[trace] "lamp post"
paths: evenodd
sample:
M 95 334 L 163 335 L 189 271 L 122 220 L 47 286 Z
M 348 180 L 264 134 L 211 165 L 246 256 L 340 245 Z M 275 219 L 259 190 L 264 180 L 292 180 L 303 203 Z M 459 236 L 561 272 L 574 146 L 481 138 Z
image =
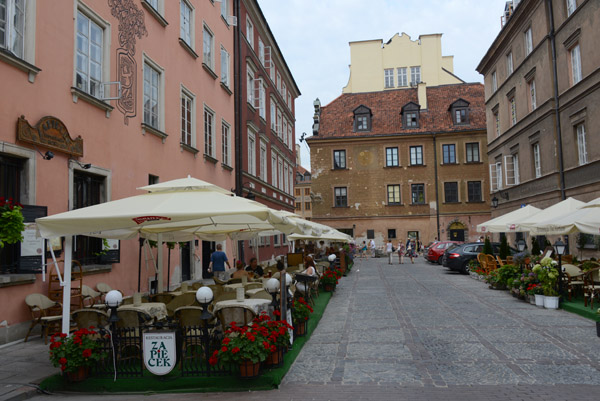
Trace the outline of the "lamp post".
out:
M 558 256 L 558 262 L 559 264 L 558 269 L 559 273 L 558 282 L 559 304 L 563 297 L 563 276 L 562 261 L 562 257 L 565 253 L 566 248 L 566 244 L 562 242 L 560 238 L 554 243 L 555 252 Z
M 491 204 L 494 209 L 498 207 L 498 198 L 494 196 L 491 201 Z
M 210 355 L 210 349 L 209 321 L 213 316 L 208 310 L 208 306 L 213 298 L 213 292 L 211 288 L 207 286 L 203 286 L 197 290 L 195 295 L 196 299 L 200 304 L 202 308 L 202 312 L 200 316 L 200 322 L 202 333 L 202 342 L 205 353 L 206 369 L 210 372 L 210 365 L 209 361 Z
M 279 310 L 279 304 L 276 299 L 278 291 L 279 291 L 280 287 L 280 281 L 275 278 L 271 278 L 266 282 L 265 286 L 266 290 L 272 297 L 272 303 L 270 304 L 274 309 L 275 310 Z
M 109 309 L 111 313 L 110 312 L 109 322 L 111 326 L 111 331 L 115 332 L 116 324 L 119 319 L 117 315 L 117 309 L 122 302 L 123 297 L 121 293 L 117 290 L 111 290 L 106 294 L 105 298 L 105 302 Z
M 522 238 L 517 241 L 517 249 L 519 253 L 523 252 L 525 249 L 526 245 L 525 241 Z M 521 274 L 523 273 L 523 269 L 522 258 L 520 258 L 521 262 L 520 263 L 520 268 Z

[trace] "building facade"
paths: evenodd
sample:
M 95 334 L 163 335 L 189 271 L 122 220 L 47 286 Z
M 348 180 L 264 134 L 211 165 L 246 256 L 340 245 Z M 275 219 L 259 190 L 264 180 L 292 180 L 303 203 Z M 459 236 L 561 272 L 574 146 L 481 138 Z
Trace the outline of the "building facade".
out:
M 237 129 L 239 166 L 236 187 L 239 195 L 246 196 L 277 210 L 294 211 L 295 147 L 295 100 L 300 94 L 297 86 L 273 35 L 256 0 L 239 0 L 238 30 L 239 34 L 239 72 L 242 97 L 238 105 L 239 125 Z M 247 262 L 251 257 L 255 257 L 261 262 L 289 252 L 284 234 L 270 237 L 260 237 L 252 241 L 244 241 L 243 259 Z
M 600 149 L 593 145 L 600 140 L 599 120 L 600 82 L 600 50 L 594 45 L 600 21 L 600 9 L 598 2 L 581 0 L 523 0 L 518 2 L 507 2 L 501 30 L 476 69 L 484 75 L 490 184 L 491 197 L 498 201 L 498 208 L 493 210 L 493 217 L 504 214 L 527 203 L 543 209 L 570 196 L 582 201 L 589 201 L 600 196 Z
M 312 220 L 312 207 L 311 184 L 311 173 L 299 164 L 298 164 L 295 176 L 295 185 L 294 189 L 295 193 L 295 213 L 307 220 Z
M 140 0 L 72 1 L 2 0 L 0 6 L 0 74 L 4 96 L 0 103 L 0 196 L 23 204 L 26 222 L 32 223 L 35 218 L 138 194 L 137 187 L 190 175 L 245 195 L 251 188 L 257 199 L 270 199 L 269 206 L 293 211 L 294 151 L 294 99 L 300 94 L 255 0 Z M 0 253 L 0 304 L 4 307 L 0 322 L 0 344 L 24 337 L 31 317 L 24 300 L 28 293 L 48 294 L 48 283 L 42 280 L 40 255 L 45 245 L 35 238 L 35 226 L 27 226 L 25 242 L 5 246 Z M 84 264 L 84 283 L 92 288 L 101 281 L 128 295 L 138 290 L 139 240 L 110 241 L 108 255 L 101 255 L 106 246 L 101 239 L 77 236 L 73 258 Z M 207 241 L 192 241 L 165 252 L 164 266 L 170 265 L 170 277 L 165 277 L 173 288 L 182 280 L 201 279 L 216 243 Z M 144 293 L 155 276 L 150 254 L 145 252 L 139 287 Z M 227 240 L 222 243 L 231 261 L 242 256 L 237 243 Z M 244 79 L 236 84 L 236 61 L 242 57 Z M 235 47 L 235 34 L 240 31 L 246 46 Z M 236 117 L 237 98 L 243 106 L 241 118 Z M 51 243 L 56 252 L 61 253 L 61 240 Z M 238 185 L 237 171 L 244 180 Z

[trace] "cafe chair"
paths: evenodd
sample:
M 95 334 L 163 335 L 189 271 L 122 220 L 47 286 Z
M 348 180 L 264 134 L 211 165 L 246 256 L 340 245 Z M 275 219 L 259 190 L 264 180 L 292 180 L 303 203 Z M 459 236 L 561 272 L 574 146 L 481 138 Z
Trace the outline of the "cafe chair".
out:
M 204 284 L 200 282 L 196 282 L 192 284 L 192 289 L 195 291 L 202 287 L 203 285 L 204 287 Z
M 262 281 L 260 282 L 250 282 L 244 286 L 245 290 L 247 290 L 259 288 L 263 288 L 263 286 Z
M 247 308 L 243 306 L 227 306 L 220 309 L 217 313 L 217 317 L 221 324 L 223 332 L 226 332 L 227 328 L 230 327 L 232 322 L 235 322 L 238 327 L 241 327 L 247 325 L 252 322 L 255 317 L 256 319 L 256 313 L 251 309 Z
M 74 311 L 72 314 L 72 320 L 75 322 L 77 329 L 87 328 L 91 327 L 100 328 L 105 328 L 108 324 L 109 314 L 104 311 L 92 308 L 84 308 Z
M 583 283 L 584 299 L 584 306 L 588 307 L 587 306 L 589 300 L 591 309 L 593 309 L 594 299 L 600 296 L 600 267 L 596 267 L 589 270 L 584 273 L 583 277 L 584 285 Z
M 568 298 L 571 302 L 572 294 L 573 290 L 577 289 L 580 290 L 582 289 L 584 284 L 583 277 L 584 272 L 578 267 L 574 265 L 566 263 L 568 264 L 561 264 L 564 271 L 563 282 L 568 292 Z
M 166 293 L 157 293 L 159 294 L 154 294 L 150 296 L 150 301 L 153 302 L 157 302 L 167 304 L 172 301 L 174 297 L 172 294 Z
M 214 303 L 216 303 L 227 300 L 235 300 L 237 296 L 236 292 L 222 292 L 218 297 L 214 297 Z
M 81 290 L 83 298 L 83 304 L 84 308 L 87 307 L 91 307 L 98 302 L 100 302 L 102 294 L 101 292 L 97 291 L 86 285 L 82 285 L 82 290 Z
M 106 294 L 112 290 L 112 289 L 108 284 L 104 283 L 97 283 L 96 286 L 97 292 L 98 290 L 101 294 L 101 301 L 104 302 L 104 298 Z
M 213 282 L 214 280 L 215 284 L 220 285 L 224 285 L 228 283 L 228 281 L 221 280 L 216 277 L 213 276 Z
M 181 307 L 187 306 L 191 306 L 195 303 L 196 299 L 196 294 L 192 292 L 188 292 L 178 296 L 174 297 L 170 302 L 166 304 L 167 311 L 169 316 L 173 316 L 176 310 Z
M 61 310 L 63 305 L 59 302 L 53 301 L 43 294 L 35 293 L 26 296 L 25 301 L 30 310 L 32 318 L 32 321 L 24 341 L 27 342 L 29 335 L 34 327 L 39 324 L 42 328 L 42 335 L 44 338 L 45 344 L 47 344 L 47 338 L 49 333 L 59 332 L 62 321 Z
M 261 290 L 254 294 L 249 297 L 251 299 L 261 299 L 272 300 L 272 296 L 266 291 L 265 290 Z

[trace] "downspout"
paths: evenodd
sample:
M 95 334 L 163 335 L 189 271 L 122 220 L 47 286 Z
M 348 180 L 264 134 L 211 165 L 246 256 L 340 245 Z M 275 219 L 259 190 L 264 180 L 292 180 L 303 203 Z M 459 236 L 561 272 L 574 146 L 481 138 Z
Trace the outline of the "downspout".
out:
M 557 133 L 559 164 L 561 200 L 566 200 L 565 179 L 563 154 L 562 135 L 561 122 L 559 108 L 559 99 L 558 76 L 556 54 L 555 29 L 554 25 L 552 0 L 546 0 L 548 8 L 550 23 L 550 30 L 549 37 L 551 42 L 553 74 L 554 82 L 554 89 L 555 113 Z
M 437 156 L 437 152 L 436 137 L 434 132 L 432 135 L 433 140 L 434 154 L 434 176 L 435 186 L 436 208 L 436 216 L 437 238 L 441 242 L 440 229 L 440 225 L 439 196 L 438 173 Z
M 242 58 L 241 51 L 241 29 L 240 0 L 234 0 L 234 15 L 237 19 L 237 23 L 234 29 L 234 90 L 235 128 L 234 136 L 235 140 L 235 192 L 237 196 L 243 196 L 243 174 L 242 166 L 243 162 L 242 155 L 242 118 L 241 69 L 241 62 Z M 238 241 L 238 258 L 244 262 L 244 240 Z

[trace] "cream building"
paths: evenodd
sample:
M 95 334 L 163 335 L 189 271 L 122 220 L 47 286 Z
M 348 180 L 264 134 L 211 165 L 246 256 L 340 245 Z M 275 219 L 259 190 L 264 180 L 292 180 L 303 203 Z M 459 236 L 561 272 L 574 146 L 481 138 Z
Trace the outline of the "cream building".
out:
M 347 86 L 343 88 L 343 93 L 356 93 L 380 91 L 413 86 L 423 82 L 427 86 L 438 86 L 448 84 L 456 84 L 465 82 L 453 74 L 453 56 L 442 56 L 441 34 L 420 35 L 418 40 L 412 41 L 409 35 L 402 33 L 402 35 L 397 34 L 384 44 L 382 39 L 350 42 L 351 57 L 350 76 Z

